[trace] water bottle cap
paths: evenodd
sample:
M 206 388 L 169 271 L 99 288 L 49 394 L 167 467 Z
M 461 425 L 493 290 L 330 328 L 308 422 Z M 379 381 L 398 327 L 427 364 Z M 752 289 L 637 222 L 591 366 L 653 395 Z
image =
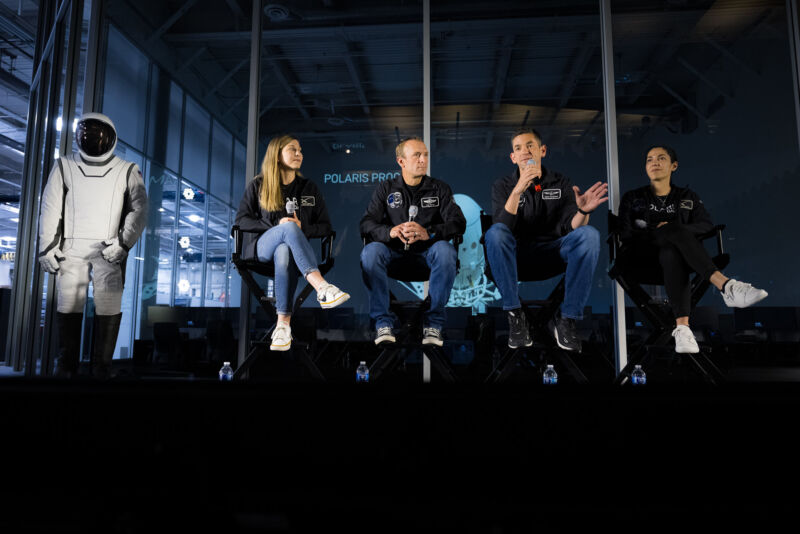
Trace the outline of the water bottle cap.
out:
M 641 365 L 640 364 L 636 364 L 635 367 L 635 369 L 641 369 Z
M 224 366 L 229 366 L 230 364 L 230 362 L 226 361 L 224 362 Z
M 553 365 L 552 364 L 548 364 L 547 367 L 547 369 L 553 369 Z
M 366 363 L 365 361 L 361 361 L 360 363 L 361 365 L 365 365 Z

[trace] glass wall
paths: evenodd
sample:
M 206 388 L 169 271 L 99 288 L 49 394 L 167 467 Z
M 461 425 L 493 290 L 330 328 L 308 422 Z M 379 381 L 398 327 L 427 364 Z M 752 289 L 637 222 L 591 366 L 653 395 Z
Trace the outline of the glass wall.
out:
M 400 175 L 394 149 L 400 138 L 423 135 L 422 1 L 393 1 L 376 4 L 362 3 L 333 10 L 322 9 L 317 17 L 301 21 L 287 21 L 275 16 L 264 18 L 264 53 L 262 57 L 263 82 L 261 88 L 260 133 L 262 145 L 258 161 L 260 166 L 266 144 L 273 135 L 291 131 L 299 140 L 305 155 L 301 173 L 320 187 L 336 234 L 335 245 L 336 265 L 328 278 L 353 296 L 348 304 L 355 314 L 368 321 L 367 296 L 361 277 L 359 257 L 363 244 L 359 229 L 359 222 L 378 183 Z M 391 290 L 406 300 L 416 294 L 397 284 Z M 317 307 L 316 299 L 307 299 L 305 306 Z M 318 252 L 318 240 L 311 243 Z
M 238 306 L 239 289 L 229 267 L 231 249 L 230 228 L 235 209 L 231 199 L 235 173 L 244 181 L 244 148 L 242 142 L 220 123 L 212 120 L 211 114 L 181 87 L 157 64 L 151 60 L 117 28 L 111 24 L 108 34 L 102 109 L 115 121 L 120 120 L 117 155 L 139 164 L 146 182 L 149 204 L 148 222 L 143 235 L 128 257 L 123 310 L 124 323 L 120 333 L 116 358 L 131 354 L 133 339 L 151 339 L 155 313 L 160 309 Z M 137 76 L 140 84 L 131 83 L 131 76 Z
M 725 224 L 724 244 L 732 259 L 726 275 L 750 282 L 769 291 L 768 306 L 795 306 L 800 300 L 800 288 L 791 282 L 800 265 L 800 255 L 786 250 L 787 215 L 795 211 L 793 200 L 800 184 L 800 166 L 785 2 L 764 0 L 747 2 L 701 2 L 686 6 L 675 4 L 663 11 L 652 11 L 648 2 L 629 2 L 620 7 L 612 3 L 620 160 L 620 181 L 623 192 L 649 184 L 644 167 L 645 152 L 650 145 L 665 144 L 676 149 L 680 164 L 672 176 L 672 183 L 693 189 L 702 199 L 715 224 Z M 700 304 L 726 309 L 716 290 L 708 292 Z
M 461 269 L 454 285 L 450 303 L 471 306 L 476 311 L 484 311 L 486 306 L 499 306 L 499 291 L 484 275 L 485 262 L 481 243 L 480 212 L 492 213 L 491 194 L 493 182 L 514 172 L 517 166 L 510 160 L 512 136 L 521 127 L 533 128 L 540 133 L 547 150 L 541 165 L 548 170 L 562 173 L 583 190 L 599 180 L 605 180 L 605 157 L 603 101 L 598 1 L 578 1 L 556 7 L 523 5 L 519 2 L 503 1 L 487 6 L 484 2 L 466 1 L 458 4 L 431 2 L 431 67 L 433 92 L 431 145 L 432 175 L 449 182 L 468 221 L 467 232 L 459 253 Z M 596 273 L 589 305 L 604 312 L 610 304 L 609 282 L 601 267 Z M 522 299 L 543 299 L 553 290 L 556 280 L 522 283 L 520 290 Z M 589 223 L 605 234 L 606 216 L 598 212 Z M 601 257 L 599 265 L 605 265 L 607 260 Z

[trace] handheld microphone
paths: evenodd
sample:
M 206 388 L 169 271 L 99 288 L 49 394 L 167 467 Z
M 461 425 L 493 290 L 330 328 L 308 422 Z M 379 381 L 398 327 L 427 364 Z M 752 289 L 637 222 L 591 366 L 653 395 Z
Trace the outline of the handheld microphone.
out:
M 409 221 L 407 222 L 412 222 L 415 217 L 418 213 L 418 208 L 416 205 L 412 205 L 410 206 L 409 207 Z M 409 244 L 406 242 L 404 245 L 404 250 L 409 250 Z
M 536 177 L 533 181 L 534 188 L 536 192 L 541 192 L 542 190 L 541 181 L 540 177 Z M 528 159 L 527 165 L 536 165 L 536 160 L 532 159 Z

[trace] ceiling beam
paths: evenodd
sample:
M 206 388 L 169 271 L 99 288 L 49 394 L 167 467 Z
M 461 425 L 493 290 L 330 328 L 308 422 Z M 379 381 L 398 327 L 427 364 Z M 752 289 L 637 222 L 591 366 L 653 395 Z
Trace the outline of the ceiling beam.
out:
M 294 74 L 290 70 L 288 66 L 283 62 L 272 58 L 272 56 L 279 56 L 280 54 L 276 47 L 268 46 L 267 49 L 266 59 L 272 68 L 274 74 L 279 83 L 283 88 L 285 93 L 290 99 L 298 111 L 305 120 L 310 120 L 311 116 L 303 105 L 299 97 L 293 88 L 292 84 L 296 82 Z
M 501 45 L 501 54 L 498 60 L 495 75 L 495 84 L 492 91 L 491 104 L 487 114 L 487 123 L 491 123 L 492 117 L 495 111 L 499 109 L 506 84 L 514 45 L 516 39 L 514 35 L 505 35 L 502 40 Z M 494 136 L 494 130 L 490 127 L 486 133 L 485 142 L 485 148 L 490 150 Z
M 203 46 L 196 50 L 190 57 L 185 60 L 179 60 L 179 64 L 176 69 L 174 73 L 178 74 L 189 68 L 197 59 L 208 51 L 207 47 Z
M 733 94 L 729 91 L 724 90 L 706 76 L 700 72 L 684 59 L 679 57 L 676 61 L 697 78 L 719 93 L 728 98 L 733 100 Z
M 30 90 L 30 86 L 26 83 L 4 69 L 0 68 L 0 85 L 4 86 L 8 89 L 22 96 L 28 97 Z
M 664 82 L 659 80 L 657 83 L 661 87 L 669 94 L 675 98 L 675 99 L 692 112 L 700 119 L 705 123 L 707 120 L 707 118 L 698 108 L 691 104 L 676 91 Z
M 206 100 L 213 95 L 229 80 L 236 74 L 249 62 L 249 58 L 245 58 L 228 71 L 228 73 L 213 86 L 208 92 L 204 98 Z
M 154 32 L 147 38 L 147 44 L 151 43 L 159 38 L 171 28 L 179 19 L 183 17 L 188 10 L 198 1 L 196 0 L 188 0 Z

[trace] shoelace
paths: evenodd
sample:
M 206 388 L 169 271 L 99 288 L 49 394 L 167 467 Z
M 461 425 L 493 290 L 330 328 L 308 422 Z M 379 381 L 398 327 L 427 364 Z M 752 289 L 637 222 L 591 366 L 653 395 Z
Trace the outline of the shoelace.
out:
M 690 330 L 685 329 L 676 327 L 673 332 L 673 336 L 677 339 L 680 338 L 681 341 L 691 341 L 694 337 Z
M 426 337 L 430 335 L 430 336 L 435 337 L 440 337 L 440 332 L 438 329 L 434 328 L 425 328 L 423 333 Z
M 389 327 L 382 327 L 377 330 L 377 333 L 379 337 L 385 335 L 391 335 L 391 328 Z

